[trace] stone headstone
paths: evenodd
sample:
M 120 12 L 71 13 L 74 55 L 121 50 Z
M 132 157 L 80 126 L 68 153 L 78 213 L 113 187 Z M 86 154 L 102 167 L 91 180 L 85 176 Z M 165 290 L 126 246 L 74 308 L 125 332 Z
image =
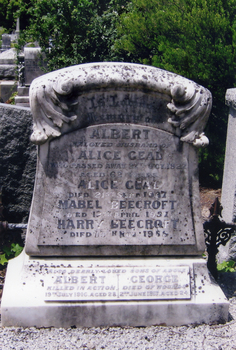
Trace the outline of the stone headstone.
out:
M 4 208 L 4 220 L 5 220 L 11 223 L 27 223 L 29 214 L 30 206 L 32 198 L 36 166 L 36 161 L 37 155 L 36 146 L 30 142 L 29 138 L 32 131 L 32 115 L 29 108 L 23 108 L 12 105 L 0 103 L 0 123 L 1 127 L 0 132 L 0 142 L 1 146 L 0 159 L 0 166 L 1 170 L 0 175 L 0 186 L 2 194 L 2 200 Z
M 223 209 L 222 214 L 224 220 L 228 223 L 236 223 L 236 157 L 236 145 L 235 141 L 236 119 L 236 112 L 235 108 L 236 104 L 236 89 L 232 88 L 227 90 L 226 95 L 226 103 L 229 108 L 228 126 L 227 133 L 227 137 L 225 158 L 223 179 L 221 200 Z M 220 246 L 219 252 L 217 258 L 220 263 L 224 261 L 232 260 L 236 260 L 236 241 L 234 235 L 226 246 Z
M 4 80 L 0 81 L 0 97 L 2 100 L 2 102 L 4 102 L 8 101 L 17 90 L 17 82 L 9 80 Z
M 18 40 L 20 33 L 20 17 L 18 17 L 17 20 L 16 25 L 16 29 L 15 33 L 16 37 L 16 40 Z
M 10 35 L 6 34 L 3 34 L 2 37 L 2 50 L 7 50 L 11 48 L 11 39 Z
M 211 95 L 206 89 L 180 76 L 152 67 L 122 63 L 102 63 L 76 66 L 53 72 L 34 80 L 30 89 L 31 108 L 34 118 L 32 141 L 39 145 L 39 154 L 34 194 L 27 231 L 25 253 L 9 265 L 2 303 L 2 325 L 69 327 L 73 325 L 80 326 L 108 326 L 121 325 L 140 326 L 158 324 L 176 325 L 192 323 L 207 323 L 225 321 L 228 316 L 228 303 L 219 287 L 215 283 L 206 268 L 206 261 L 201 258 L 205 246 L 200 214 L 197 148 L 209 143 L 203 131 L 211 109 Z M 11 284 L 13 280 L 18 292 L 13 302 Z
M 13 48 L 0 53 L 0 80 L 15 80 L 16 78 L 17 73 L 16 72 L 17 68 L 16 61 L 16 50 Z
M 25 70 L 24 75 L 25 81 L 25 85 L 30 85 L 34 79 L 44 74 L 43 67 L 45 67 L 45 64 L 42 56 L 41 49 L 42 48 L 37 48 L 25 47 L 24 50 L 24 60 Z
M 15 99 L 16 106 L 21 106 L 28 107 L 30 106 L 29 101 L 29 89 L 30 85 L 34 79 L 44 74 L 45 73 L 43 69 L 47 66 L 41 52 L 41 48 L 38 47 L 34 48 L 29 47 L 25 47 L 23 54 L 18 55 L 18 79 L 19 77 L 18 91 L 17 89 L 18 94 Z
M 16 67 L 17 53 L 15 48 L 11 48 L 1 53 L 0 54 L 0 66 L 5 64 L 6 65 L 14 65 L 16 70 Z

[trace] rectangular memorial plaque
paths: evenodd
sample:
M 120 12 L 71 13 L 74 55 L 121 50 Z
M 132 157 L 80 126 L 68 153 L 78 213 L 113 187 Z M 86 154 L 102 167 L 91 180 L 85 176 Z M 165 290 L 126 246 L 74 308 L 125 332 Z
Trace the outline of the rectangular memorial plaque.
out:
M 150 128 L 142 128 L 138 126 L 108 126 L 91 127 L 74 132 L 70 137 L 65 136 L 51 143 L 49 153 L 45 191 L 43 211 L 43 216 L 38 245 L 136 245 L 143 244 L 147 245 L 162 244 L 174 245 L 179 244 L 195 244 L 195 240 L 188 187 L 188 164 L 185 155 L 180 151 L 178 139 L 168 133 Z
M 107 254 L 113 254 L 108 247 L 115 246 L 130 246 L 130 251 L 134 251 L 135 247 L 149 246 L 151 250 L 156 246 L 196 246 L 195 230 L 189 192 L 189 165 L 186 151 L 189 145 L 182 145 L 177 137 L 164 131 L 149 127 L 143 127 L 136 125 L 124 125 L 115 124 L 109 125 L 93 126 L 73 132 L 51 142 L 49 146 L 47 162 L 44 168 L 44 194 L 40 195 L 40 204 L 42 219 L 37 222 L 38 238 L 38 246 L 71 246 L 82 247 L 78 252 L 84 254 L 83 246 L 108 246 Z
M 50 268 L 44 282 L 45 292 L 45 301 L 74 301 L 127 300 L 164 300 L 191 299 L 190 279 L 189 266 L 149 267 L 129 267 L 123 266 L 122 268 L 108 267 L 91 268 L 61 269 L 54 268 L 50 274 Z
M 30 85 L 34 79 L 44 74 L 43 68 L 46 68 L 46 65 L 43 59 L 43 55 L 40 48 L 39 47 L 35 48 L 29 47 L 25 47 L 24 50 L 24 61 L 25 69 L 24 73 L 25 85 Z

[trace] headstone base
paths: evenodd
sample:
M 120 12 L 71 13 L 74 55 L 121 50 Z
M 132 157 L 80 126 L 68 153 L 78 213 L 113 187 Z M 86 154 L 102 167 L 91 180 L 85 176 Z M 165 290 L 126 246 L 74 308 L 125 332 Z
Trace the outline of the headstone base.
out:
M 227 321 L 229 304 L 222 291 L 210 274 L 207 269 L 205 260 L 198 258 L 185 259 L 179 258 L 174 259 L 148 258 L 131 258 L 127 259 L 119 258 L 98 258 L 94 259 L 78 258 L 56 259 L 57 258 L 35 259 L 23 254 L 9 262 L 3 294 L 1 309 L 2 317 L 2 326 L 43 327 L 65 327 L 134 326 L 143 326 L 160 325 L 175 326 L 191 324 L 202 324 L 223 323 Z
M 13 80 L 14 81 L 6 81 L 2 80 L 1 82 L 0 80 L 0 98 L 1 98 L 3 102 L 5 102 L 10 99 L 10 98 L 13 94 L 13 93 L 17 91 L 17 82 Z M 0 68 L 1 70 L 1 66 Z
M 29 98 L 29 96 L 16 96 L 15 99 L 15 103 L 17 106 L 26 107 L 30 107 Z
M 16 76 L 16 66 L 11 64 L 0 64 L 0 79 L 5 80 L 15 80 Z
M 18 94 L 18 96 L 24 97 L 28 97 L 29 99 L 29 86 L 19 86 L 19 84 L 17 88 Z
M 30 107 L 29 98 L 29 86 L 18 86 L 17 88 L 18 96 L 15 97 L 15 103 L 17 106 Z

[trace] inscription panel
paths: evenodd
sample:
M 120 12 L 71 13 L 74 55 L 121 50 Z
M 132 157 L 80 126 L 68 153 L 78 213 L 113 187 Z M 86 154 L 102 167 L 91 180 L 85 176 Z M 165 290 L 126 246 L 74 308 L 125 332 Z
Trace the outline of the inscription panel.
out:
M 43 60 L 42 54 L 40 48 L 25 48 L 24 51 L 25 60 L 24 58 L 25 72 L 25 84 L 27 85 L 31 84 L 34 79 L 44 74 L 43 67 L 47 66 Z
M 143 127 L 132 125 L 105 125 L 89 127 L 63 136 L 50 143 L 47 162 L 44 168 L 45 174 L 43 203 L 41 216 L 42 220 L 36 225 L 39 230 L 38 245 L 77 246 L 92 245 L 192 245 L 196 243 L 189 191 L 188 160 L 182 144 L 177 137 L 163 131 L 148 127 Z
M 166 300 L 187 299 L 191 299 L 190 276 L 189 266 L 157 267 L 124 267 L 75 268 L 53 269 L 48 269 L 44 282 L 45 298 L 46 301 L 72 301 L 129 300 Z
M 171 98 L 167 95 L 155 93 L 155 94 L 150 93 L 146 94 L 139 91 L 117 91 L 113 91 L 93 92 L 89 92 L 78 97 L 78 102 L 75 106 L 75 115 L 79 116 L 73 123 L 74 126 L 82 127 L 83 126 L 96 125 L 108 123 L 124 123 L 144 125 L 153 127 L 157 127 L 168 132 L 175 133 L 176 129 L 168 122 L 168 118 L 171 118 L 172 115 L 170 111 L 167 107 L 167 103 L 171 103 Z M 70 130 L 70 125 L 63 124 L 63 130 Z M 127 140 L 127 137 L 122 138 Z

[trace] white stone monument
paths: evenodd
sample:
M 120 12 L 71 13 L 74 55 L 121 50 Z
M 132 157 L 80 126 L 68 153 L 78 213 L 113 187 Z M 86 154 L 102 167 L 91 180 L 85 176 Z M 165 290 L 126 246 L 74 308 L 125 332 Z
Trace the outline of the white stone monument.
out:
M 226 104 L 229 108 L 229 112 L 227 134 L 226 150 L 225 155 L 224 169 L 221 200 L 223 209 L 222 214 L 224 221 L 228 223 L 236 223 L 236 144 L 235 140 L 236 120 L 236 88 L 232 88 L 227 90 L 226 95 Z M 236 259 L 236 240 L 234 235 L 226 246 L 220 246 L 219 252 L 217 258 L 218 262 L 227 261 L 231 259 Z
M 2 42 L 1 51 L 9 50 L 11 47 L 11 38 L 9 34 L 2 34 Z
M 31 108 L 34 119 L 32 141 L 39 145 L 37 173 L 24 253 L 9 263 L 2 301 L 2 325 L 7 326 L 68 327 L 73 326 L 145 326 L 162 324 L 173 325 L 225 322 L 228 318 L 228 303 L 222 291 L 208 272 L 205 261 L 201 256 L 205 249 L 203 229 L 200 215 L 197 148 L 209 143 L 203 131 L 211 109 L 211 95 L 208 90 L 182 77 L 153 67 L 124 63 L 94 63 L 71 67 L 47 74 L 34 80 L 30 89 Z
M 18 72 L 19 82 L 17 90 L 18 94 L 15 98 L 15 102 L 17 106 L 29 107 L 29 91 L 30 85 L 34 79 L 44 74 L 44 68 L 46 68 L 46 65 L 43 54 L 40 47 L 24 47 L 24 52 L 19 55 L 18 58 L 19 63 L 18 66 Z

